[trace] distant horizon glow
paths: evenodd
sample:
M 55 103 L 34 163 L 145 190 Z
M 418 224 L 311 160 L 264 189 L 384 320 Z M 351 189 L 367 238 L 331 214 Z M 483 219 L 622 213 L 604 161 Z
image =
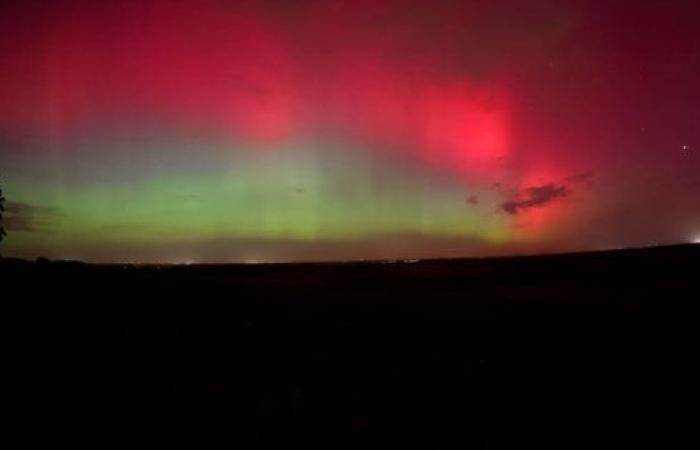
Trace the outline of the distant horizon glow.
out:
M 2 255 L 107 262 L 179 263 L 392 260 L 533 254 L 642 246 L 652 242 L 684 242 L 700 220 L 700 156 L 700 54 L 695 21 L 698 6 L 679 0 L 656 5 L 625 1 L 610 5 L 592 1 L 444 1 L 360 0 L 349 2 L 302 0 L 290 5 L 271 0 L 229 3 L 216 0 L 72 1 L 8 4 L 0 18 L 0 184 L 8 201 Z

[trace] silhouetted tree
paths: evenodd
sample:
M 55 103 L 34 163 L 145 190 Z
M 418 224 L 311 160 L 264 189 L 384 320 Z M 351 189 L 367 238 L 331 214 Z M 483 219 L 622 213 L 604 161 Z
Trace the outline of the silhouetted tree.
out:
M 4 204 L 5 203 L 5 199 L 2 194 L 2 189 L 0 186 L 0 241 L 1 243 L 3 239 L 6 234 L 5 230 L 3 226 L 3 212 L 5 211 Z

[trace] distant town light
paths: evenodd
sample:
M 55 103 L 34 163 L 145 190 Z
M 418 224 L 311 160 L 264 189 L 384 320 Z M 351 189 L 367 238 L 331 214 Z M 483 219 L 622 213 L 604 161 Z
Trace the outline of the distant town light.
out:
M 263 261 L 255 259 L 245 259 L 244 261 L 243 259 L 243 264 L 259 264 L 263 262 Z

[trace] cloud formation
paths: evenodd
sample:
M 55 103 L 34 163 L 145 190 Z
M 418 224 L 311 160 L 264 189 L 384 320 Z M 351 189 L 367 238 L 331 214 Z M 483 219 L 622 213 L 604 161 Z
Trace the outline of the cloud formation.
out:
M 3 226 L 9 232 L 51 232 L 51 224 L 58 214 L 58 210 L 55 208 L 30 204 L 21 202 L 7 202 L 5 206 L 5 214 L 3 218 Z
M 536 207 L 542 207 L 550 203 L 558 198 L 566 197 L 570 192 L 569 188 L 564 185 L 547 184 L 539 186 L 532 186 L 519 193 L 514 199 L 507 201 L 501 204 L 501 208 L 508 213 L 512 215 L 516 215 L 525 209 Z

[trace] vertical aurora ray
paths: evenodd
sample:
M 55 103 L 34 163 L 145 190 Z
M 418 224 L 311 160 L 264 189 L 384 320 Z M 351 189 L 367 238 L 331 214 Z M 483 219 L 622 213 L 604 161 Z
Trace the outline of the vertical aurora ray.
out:
M 397 167 L 395 161 L 378 159 L 374 153 L 330 145 L 319 147 L 303 145 L 274 152 L 232 152 L 228 162 L 219 169 L 198 174 L 145 174 L 139 179 L 128 182 L 80 183 L 57 190 L 54 182 L 48 181 L 43 186 L 35 181 L 11 179 L 9 185 L 18 203 L 33 202 L 61 213 L 51 219 L 51 228 L 44 231 L 46 240 L 58 249 L 85 246 L 137 245 L 150 243 L 173 244 L 220 239 L 285 240 L 313 243 L 372 240 L 392 235 L 480 239 L 495 243 L 508 241 L 509 228 L 504 217 L 491 215 L 464 206 L 464 195 L 468 187 L 456 180 L 450 183 L 439 177 L 426 175 L 416 166 Z M 25 240 L 16 239 L 17 251 L 33 242 L 35 236 Z M 236 251 L 232 248 L 231 257 L 236 260 Z

